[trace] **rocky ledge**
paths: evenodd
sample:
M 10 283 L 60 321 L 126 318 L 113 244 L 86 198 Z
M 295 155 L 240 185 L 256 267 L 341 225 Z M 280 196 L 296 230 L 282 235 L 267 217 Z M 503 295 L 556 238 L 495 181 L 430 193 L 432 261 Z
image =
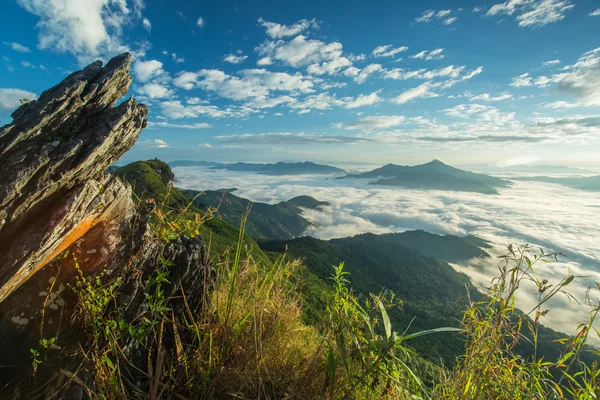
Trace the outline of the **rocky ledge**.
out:
M 103 66 L 99 61 L 70 75 L 59 84 L 43 93 L 38 100 L 23 105 L 12 114 L 13 123 L 0 128 L 0 274 L 0 340 L 4 345 L 0 357 L 0 393 L 10 393 L 9 397 L 19 396 L 30 397 L 35 390 L 26 377 L 31 369 L 31 349 L 37 348 L 42 338 L 55 337 L 54 351 L 45 356 L 42 364 L 48 371 L 36 374 L 36 379 L 52 383 L 34 394 L 44 397 L 48 387 L 65 392 L 81 386 L 72 383 L 85 381 L 85 368 L 78 374 L 70 369 L 75 349 L 83 347 L 89 339 L 80 320 L 73 318 L 77 297 L 72 288 L 79 271 L 88 276 L 119 277 L 119 311 L 133 316 L 146 311 L 149 278 L 168 261 L 170 280 L 164 291 L 173 313 L 200 313 L 207 294 L 211 289 L 215 274 L 208 260 L 202 238 L 182 237 L 168 244 L 155 239 L 149 226 L 150 205 L 135 203 L 129 186 L 110 174 L 105 174 L 106 169 L 132 147 L 146 124 L 147 107 L 130 98 L 114 106 L 128 91 L 132 78 L 129 72 L 131 55 L 122 53 Z M 134 368 L 146 369 L 149 359 L 137 360 L 142 366 L 136 366 L 135 349 L 129 349 Z M 183 305 L 181 298 L 190 300 Z

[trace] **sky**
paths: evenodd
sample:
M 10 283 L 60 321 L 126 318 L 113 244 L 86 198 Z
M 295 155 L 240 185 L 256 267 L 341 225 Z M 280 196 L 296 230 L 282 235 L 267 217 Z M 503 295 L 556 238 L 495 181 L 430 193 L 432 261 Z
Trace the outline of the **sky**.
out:
M 255 162 L 294 161 L 419 164 L 435 158 L 451 164 L 563 164 L 582 167 L 600 167 L 600 0 L 422 1 L 259 1 L 55 0 L 4 0 L 0 28 L 0 119 L 6 124 L 21 98 L 36 98 L 41 92 L 96 59 L 106 60 L 126 50 L 133 54 L 131 95 L 149 107 L 148 126 L 121 162 L 152 158 Z

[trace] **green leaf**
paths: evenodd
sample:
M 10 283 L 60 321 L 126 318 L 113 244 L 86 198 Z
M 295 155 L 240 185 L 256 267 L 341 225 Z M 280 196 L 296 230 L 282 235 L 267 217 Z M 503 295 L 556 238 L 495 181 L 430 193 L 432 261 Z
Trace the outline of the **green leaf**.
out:
M 458 332 L 462 331 L 458 328 L 448 327 L 442 327 L 440 328 L 426 330 L 407 335 L 402 336 L 397 339 L 397 341 L 401 342 L 402 341 L 414 339 L 414 338 L 430 334 L 438 333 L 443 332 Z
M 382 317 L 384 324 L 386 334 L 386 338 L 389 340 L 391 338 L 392 334 L 392 328 L 389 316 L 381 300 L 377 296 L 376 300 L 378 304 Z

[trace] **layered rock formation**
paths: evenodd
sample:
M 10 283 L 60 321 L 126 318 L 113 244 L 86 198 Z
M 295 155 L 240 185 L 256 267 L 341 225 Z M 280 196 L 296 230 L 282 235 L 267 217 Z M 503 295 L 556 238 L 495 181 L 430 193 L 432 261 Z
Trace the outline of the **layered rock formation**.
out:
M 29 349 L 39 347 L 40 338 L 57 337 L 57 348 L 42 365 L 61 365 L 72 356 L 72 349 L 86 343 L 85 327 L 72 317 L 77 298 L 71 287 L 80 270 L 87 276 L 102 272 L 106 276 L 123 278 L 118 290 L 120 312 L 133 317 L 148 309 L 145 295 L 150 291 L 148 280 L 168 259 L 170 280 L 164 291 L 167 298 L 175 298 L 168 305 L 175 311 L 183 313 L 182 294 L 189 294 L 191 299 L 186 305 L 186 312 L 199 313 L 214 278 L 201 238 L 181 238 L 169 245 L 154 239 L 148 223 L 151 206 L 134 204 L 131 187 L 104 171 L 135 143 L 142 129 L 146 126 L 147 108 L 131 98 L 114 106 L 127 92 L 132 79 L 129 73 L 131 55 L 124 54 L 114 58 L 105 66 L 98 62 L 70 75 L 59 84 L 43 93 L 38 100 L 25 104 L 14 112 L 12 124 L 0 128 L 0 281 L 0 339 L 5 345 L 0 353 L 0 386 L 26 375 L 32 362 Z M 56 382 L 73 381 L 69 374 L 58 375 Z M 130 355 L 135 359 L 135 348 Z

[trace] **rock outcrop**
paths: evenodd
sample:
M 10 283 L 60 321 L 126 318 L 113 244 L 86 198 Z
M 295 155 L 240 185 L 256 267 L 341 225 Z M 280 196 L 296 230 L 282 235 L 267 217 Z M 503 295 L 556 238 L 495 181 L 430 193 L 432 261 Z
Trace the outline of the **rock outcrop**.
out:
M 131 187 L 112 174 L 105 174 L 106 169 L 132 147 L 146 124 L 147 108 L 130 98 L 114 106 L 127 92 L 132 79 L 129 73 L 131 55 L 125 54 L 116 57 L 104 66 L 98 61 L 70 75 L 59 84 L 43 93 L 38 100 L 23 105 L 12 114 L 13 123 L 0 128 L 0 268 L 0 341 L 4 343 L 0 358 L 0 388 L 25 376 L 31 367 L 30 349 L 38 348 L 41 338 L 56 338 L 56 350 L 44 356 L 44 362 L 58 387 L 86 377 L 56 373 L 73 357 L 73 348 L 84 347 L 88 339 L 85 327 L 73 315 L 78 298 L 72 288 L 80 271 L 89 276 L 102 272 L 105 277 L 120 277 L 118 312 L 134 317 L 148 310 L 149 278 L 168 261 L 169 267 L 169 282 L 163 290 L 173 312 L 200 314 L 207 294 L 211 289 L 215 274 L 208 260 L 202 239 L 182 237 L 170 244 L 155 240 L 148 223 L 152 205 L 134 203 Z M 131 359 L 136 360 L 136 348 L 129 348 Z M 22 389 L 10 392 L 10 398 Z

